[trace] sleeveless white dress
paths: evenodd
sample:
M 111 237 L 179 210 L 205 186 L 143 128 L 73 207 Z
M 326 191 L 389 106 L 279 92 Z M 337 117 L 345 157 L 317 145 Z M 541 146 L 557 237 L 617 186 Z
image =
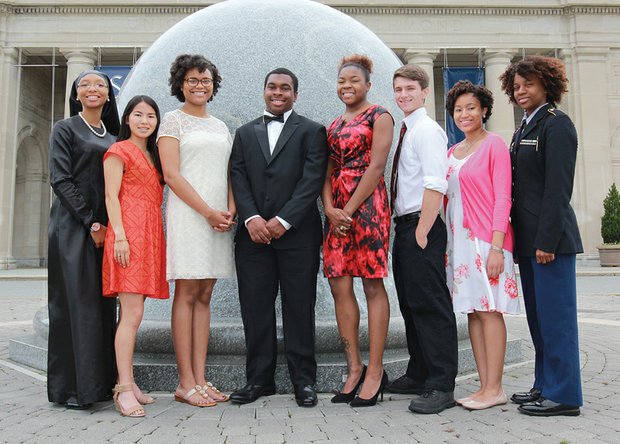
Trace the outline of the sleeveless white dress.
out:
M 451 154 L 448 160 L 448 171 L 447 175 L 448 187 L 448 204 L 446 210 L 446 221 L 448 228 L 446 263 L 447 282 L 452 296 L 454 312 L 469 313 L 476 311 L 498 312 L 506 314 L 518 314 L 520 310 L 512 253 L 504 250 L 504 271 L 496 278 L 489 278 L 486 272 L 486 265 L 488 256 L 491 249 L 491 244 L 475 237 L 471 231 L 463 226 L 463 204 L 459 179 L 459 174 L 462 167 L 468 160 L 471 155 L 463 159 L 457 159 Z
M 228 172 L 232 141 L 228 128 L 222 121 L 214 117 L 202 118 L 189 115 L 178 109 L 164 114 L 158 134 L 158 139 L 165 136 L 177 139 L 180 145 L 180 173 L 212 209 L 228 210 Z M 215 232 L 205 218 L 186 204 L 169 189 L 165 216 L 166 236 L 167 280 L 184 279 L 229 278 L 234 276 L 233 241 L 233 230 L 226 232 Z

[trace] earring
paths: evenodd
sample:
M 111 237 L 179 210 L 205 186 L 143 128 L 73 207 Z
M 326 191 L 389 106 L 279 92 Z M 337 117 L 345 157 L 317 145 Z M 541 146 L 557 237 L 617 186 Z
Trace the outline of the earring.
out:
M 109 102 L 110 100 L 109 96 L 106 101 Z

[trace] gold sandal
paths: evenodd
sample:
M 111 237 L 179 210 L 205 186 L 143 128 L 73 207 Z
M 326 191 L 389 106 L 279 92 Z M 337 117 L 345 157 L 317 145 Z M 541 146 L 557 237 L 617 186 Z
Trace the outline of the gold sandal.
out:
M 203 388 L 198 385 L 194 388 L 188 391 L 184 395 L 180 395 L 175 391 L 174 397 L 175 401 L 188 404 L 192 406 L 199 407 L 211 407 L 217 405 L 215 401 L 204 403 L 198 403 L 194 402 L 190 399 L 193 395 L 197 393 L 205 397 L 202 392 Z
M 210 390 L 218 395 L 224 396 L 223 397 L 223 399 L 210 398 L 212 399 L 216 402 L 225 402 L 229 401 L 230 397 L 230 396 L 224 394 L 218 389 L 210 382 L 207 381 L 206 385 L 203 386 L 202 389 L 208 397 L 209 396 L 206 390 Z
M 133 405 L 126 409 L 121 405 L 119 398 L 119 394 L 125 392 L 133 391 L 133 384 L 128 384 L 124 385 L 116 384 L 113 391 L 114 392 L 113 399 L 115 406 L 116 410 L 120 412 L 122 416 L 136 418 L 145 417 L 145 411 L 143 407 L 139 404 Z
M 134 386 L 140 391 L 140 395 L 136 397 L 136 398 L 140 404 L 145 405 L 152 404 L 156 402 L 154 398 L 150 396 L 143 393 L 142 393 L 141 389 L 136 385 L 138 384 L 133 383 L 133 387 Z

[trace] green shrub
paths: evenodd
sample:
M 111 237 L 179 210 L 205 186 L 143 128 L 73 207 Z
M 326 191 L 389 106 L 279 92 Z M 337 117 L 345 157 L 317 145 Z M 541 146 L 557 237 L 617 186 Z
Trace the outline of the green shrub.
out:
M 620 244 L 620 195 L 614 182 L 611 187 L 606 197 L 603 202 L 604 213 L 601 219 L 601 235 L 605 244 Z

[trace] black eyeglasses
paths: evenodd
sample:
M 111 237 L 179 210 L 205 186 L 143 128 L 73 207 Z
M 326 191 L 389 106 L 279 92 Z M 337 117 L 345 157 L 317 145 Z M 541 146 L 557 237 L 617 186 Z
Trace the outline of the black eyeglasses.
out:
M 206 87 L 210 86 L 213 84 L 213 80 L 210 78 L 204 78 L 200 79 L 191 77 L 183 80 L 191 87 L 197 87 L 199 83 Z

